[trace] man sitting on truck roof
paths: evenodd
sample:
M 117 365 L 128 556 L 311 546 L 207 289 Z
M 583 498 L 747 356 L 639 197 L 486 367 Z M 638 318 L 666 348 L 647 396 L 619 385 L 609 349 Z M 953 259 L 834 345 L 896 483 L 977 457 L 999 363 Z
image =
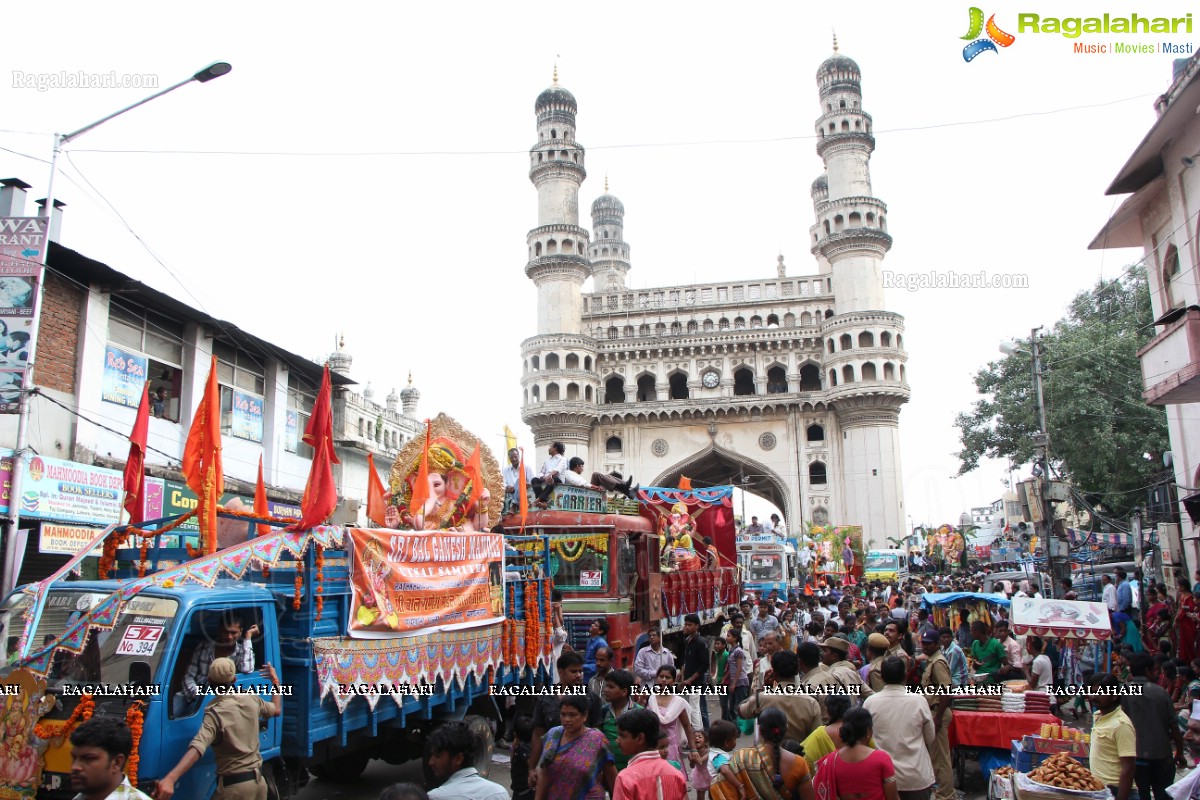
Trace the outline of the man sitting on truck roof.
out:
M 565 456 L 565 446 L 560 442 L 553 442 L 549 448 L 549 456 L 542 466 L 538 474 L 532 481 L 532 487 L 536 495 L 537 503 L 544 506 L 549 499 L 555 485 L 562 482 L 561 474 L 567 472 L 567 462 Z

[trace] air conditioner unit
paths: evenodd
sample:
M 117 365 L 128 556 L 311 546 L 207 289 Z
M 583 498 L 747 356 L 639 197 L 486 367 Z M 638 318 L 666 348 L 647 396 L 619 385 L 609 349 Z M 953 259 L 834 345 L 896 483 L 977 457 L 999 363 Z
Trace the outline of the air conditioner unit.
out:
M 341 498 L 331 517 L 333 524 L 357 526 L 360 523 L 358 518 L 360 505 L 360 501 L 352 498 Z

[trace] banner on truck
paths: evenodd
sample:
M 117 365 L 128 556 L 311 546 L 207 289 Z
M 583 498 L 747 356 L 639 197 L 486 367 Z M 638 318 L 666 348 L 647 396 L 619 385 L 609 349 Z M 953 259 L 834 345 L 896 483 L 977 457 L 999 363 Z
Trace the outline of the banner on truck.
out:
M 348 631 L 351 637 L 369 639 L 401 637 L 414 634 L 467 628 L 500 622 L 504 615 L 504 543 L 501 534 L 435 531 L 428 532 L 354 528 L 349 530 L 352 546 L 350 564 L 352 599 Z

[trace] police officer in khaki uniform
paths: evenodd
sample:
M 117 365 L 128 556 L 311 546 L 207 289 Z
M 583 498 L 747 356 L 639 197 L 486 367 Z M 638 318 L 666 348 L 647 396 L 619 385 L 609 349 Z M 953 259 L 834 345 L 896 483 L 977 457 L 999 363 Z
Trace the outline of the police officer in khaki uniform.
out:
M 272 665 L 265 664 L 262 671 L 271 681 L 276 690 L 271 704 L 255 694 L 221 694 L 206 707 L 200 729 L 180 762 L 156 785 L 154 800 L 169 800 L 174 794 L 175 784 L 203 755 L 210 745 L 214 750 L 218 780 L 214 800 L 267 800 L 268 790 L 262 772 L 262 759 L 259 747 L 259 720 L 281 715 L 282 705 L 279 680 Z M 208 673 L 208 685 L 216 691 L 233 686 L 236 676 L 236 667 L 230 658 L 218 658 L 213 660 Z
M 951 697 L 947 695 L 926 694 L 933 718 L 936 736 L 929 750 L 937 784 L 936 800 L 954 800 L 956 794 L 948 738 L 948 729 L 952 718 Z M 923 691 L 933 687 L 940 687 L 948 690 L 953 685 L 949 664 L 941 650 L 939 633 L 935 630 L 928 630 L 921 636 L 921 646 L 926 659 L 921 676 L 920 685 Z
M 867 682 L 869 687 L 876 692 L 881 692 L 885 684 L 882 678 L 881 669 L 882 661 L 886 657 L 891 644 L 887 637 L 880 633 L 870 633 L 866 643 L 868 654 L 871 658 Z

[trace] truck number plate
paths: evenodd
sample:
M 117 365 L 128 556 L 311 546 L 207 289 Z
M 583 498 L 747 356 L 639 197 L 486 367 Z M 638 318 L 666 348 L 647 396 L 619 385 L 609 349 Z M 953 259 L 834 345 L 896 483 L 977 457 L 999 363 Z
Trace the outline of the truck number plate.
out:
M 162 626 L 139 625 L 129 625 L 126 629 L 116 651 L 116 655 L 150 656 L 154 654 L 164 629 Z
M 602 571 L 598 570 L 583 570 L 580 574 L 580 587 L 602 587 Z

